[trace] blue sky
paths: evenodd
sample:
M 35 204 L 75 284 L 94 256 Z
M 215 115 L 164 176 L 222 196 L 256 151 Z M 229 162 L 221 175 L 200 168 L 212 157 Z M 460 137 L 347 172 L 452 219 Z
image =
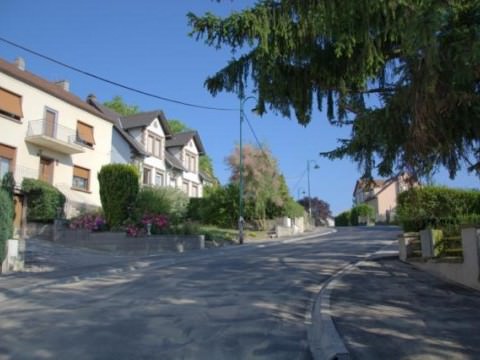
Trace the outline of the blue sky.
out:
M 46 0 L 38 1 L 14 0 L 1 0 L 0 5 L 0 36 L 69 64 L 112 80 L 162 96 L 214 107 L 239 107 L 238 98 L 233 94 L 221 94 L 213 98 L 203 86 L 205 78 L 223 66 L 233 56 L 228 49 L 216 50 L 190 38 L 186 15 L 190 11 L 199 14 L 209 11 L 219 15 L 226 15 L 252 3 L 252 1 L 226 1 L 198 0 L 166 1 L 89 0 L 75 1 Z M 314 112 L 312 123 L 306 127 L 299 126 L 294 119 L 285 119 L 270 112 L 261 118 L 247 114 L 260 140 L 268 145 L 277 159 L 294 198 L 307 189 L 307 178 L 305 174 L 307 160 L 315 160 L 321 168 L 310 172 L 311 194 L 329 202 L 334 214 L 351 207 L 353 186 L 360 174 L 356 165 L 347 159 L 333 162 L 319 157 L 318 152 L 334 149 L 337 138 L 349 137 L 349 128 L 335 128 L 328 124 L 325 113 Z M 239 112 L 222 112 L 196 109 L 150 98 L 97 81 L 0 42 L 0 57 L 12 62 L 19 55 L 26 60 L 26 69 L 50 80 L 69 79 L 72 91 L 83 99 L 92 92 L 103 102 L 119 94 L 127 103 L 138 105 L 142 110 L 163 109 L 168 119 L 180 119 L 190 127 L 199 131 L 207 151 L 213 161 L 215 171 L 222 183 L 228 182 L 229 172 L 224 160 L 239 140 Z M 443 171 L 434 177 L 436 183 L 450 186 L 478 188 L 478 179 L 462 170 L 454 181 L 449 180 L 447 174 Z M 256 141 L 245 125 L 243 134 L 248 143 Z M 254 107 L 254 101 L 247 101 L 246 108 Z

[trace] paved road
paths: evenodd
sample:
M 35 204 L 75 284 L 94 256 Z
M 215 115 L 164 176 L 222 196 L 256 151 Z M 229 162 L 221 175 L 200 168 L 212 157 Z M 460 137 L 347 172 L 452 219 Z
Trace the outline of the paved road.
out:
M 429 360 L 452 359 L 480 359 L 480 293 L 447 283 L 429 274 L 397 260 L 390 259 L 379 261 L 363 261 L 341 278 L 340 285 L 333 290 L 331 300 L 333 317 L 337 328 L 344 340 L 349 351 L 354 359 L 416 359 Z
M 335 234 L 292 243 L 277 242 L 273 245 L 249 245 L 204 251 L 184 257 L 174 264 L 166 265 L 164 261 L 150 261 L 149 266 L 133 271 L 101 276 L 71 283 L 62 283 L 40 286 L 19 295 L 14 292 L 15 276 L 0 281 L 0 347 L 0 359 L 242 359 L 309 359 L 307 332 L 311 303 L 322 284 L 339 269 L 384 246 L 399 233 L 397 229 L 359 228 L 354 230 L 344 229 Z

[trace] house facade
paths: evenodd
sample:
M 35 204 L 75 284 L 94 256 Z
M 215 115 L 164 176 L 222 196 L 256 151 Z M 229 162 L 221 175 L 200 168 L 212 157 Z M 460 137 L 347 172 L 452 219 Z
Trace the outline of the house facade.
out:
M 109 118 L 70 92 L 68 82 L 54 83 L 41 78 L 26 70 L 24 61 L 18 58 L 14 64 L 0 59 L 0 178 L 8 171 L 13 173 L 17 186 L 26 178 L 40 179 L 51 184 L 60 190 L 67 197 L 65 212 L 67 216 L 75 216 L 80 210 L 101 206 L 97 174 L 103 165 L 111 162 L 112 124 Z
M 418 183 L 412 180 L 412 178 L 407 174 L 403 173 L 386 180 L 376 179 L 371 181 L 363 180 L 358 180 L 356 183 L 353 194 L 355 205 L 365 203 L 371 206 L 375 212 L 375 221 L 388 223 L 394 220 L 397 203 L 398 194 L 414 186 L 418 186 Z
M 187 131 L 176 134 L 172 133 L 167 120 L 163 112 L 159 110 L 140 113 L 128 116 L 122 116 L 101 104 L 93 96 L 89 96 L 87 102 L 108 117 L 114 124 L 112 140 L 112 163 L 132 163 L 137 164 L 141 175 L 142 185 L 148 186 L 171 187 L 181 189 L 190 197 L 202 197 L 205 180 L 199 169 L 199 157 L 205 153 L 199 134 L 195 131 Z

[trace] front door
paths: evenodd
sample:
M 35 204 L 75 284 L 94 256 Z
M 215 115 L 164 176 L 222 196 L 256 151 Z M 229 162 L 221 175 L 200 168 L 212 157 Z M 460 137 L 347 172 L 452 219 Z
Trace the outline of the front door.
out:
M 45 117 L 44 130 L 44 135 L 54 138 L 55 138 L 56 126 L 56 116 L 57 116 L 56 112 L 52 111 L 53 110 L 46 109 Z
M 39 178 L 39 179 L 49 183 L 52 184 L 53 182 L 53 172 L 54 160 L 46 158 L 41 157 L 40 159 Z

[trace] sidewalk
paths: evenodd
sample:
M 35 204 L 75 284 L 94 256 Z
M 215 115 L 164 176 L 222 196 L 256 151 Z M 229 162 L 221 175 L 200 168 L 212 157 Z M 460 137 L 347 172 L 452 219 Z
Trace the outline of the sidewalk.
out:
M 445 282 L 427 273 L 418 270 L 409 265 L 396 260 L 363 261 L 342 276 L 331 294 L 331 313 L 337 329 L 353 359 L 480 359 L 480 293 Z

